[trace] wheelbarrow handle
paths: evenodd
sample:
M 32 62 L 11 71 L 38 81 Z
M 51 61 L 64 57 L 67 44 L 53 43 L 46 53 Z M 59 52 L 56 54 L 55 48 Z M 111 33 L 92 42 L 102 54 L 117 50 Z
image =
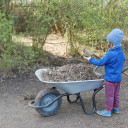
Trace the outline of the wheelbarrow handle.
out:
M 96 71 L 99 67 L 100 66 L 96 66 L 93 70 L 94 71 Z
M 122 72 L 124 75 L 128 76 L 128 73 L 124 72 L 127 70 L 128 70 L 128 67 L 127 67 L 123 69 Z
M 123 69 L 122 72 L 122 73 L 126 71 L 127 69 L 128 71 L 128 67 L 127 67 Z

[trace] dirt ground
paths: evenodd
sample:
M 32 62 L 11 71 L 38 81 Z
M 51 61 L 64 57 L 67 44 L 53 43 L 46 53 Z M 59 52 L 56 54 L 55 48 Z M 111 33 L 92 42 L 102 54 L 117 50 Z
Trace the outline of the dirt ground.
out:
M 40 115 L 36 111 L 36 110 L 30 107 L 29 104 L 30 100 L 29 99 L 25 100 L 25 96 L 30 96 L 37 93 L 38 92 L 42 89 L 46 87 L 46 85 L 39 81 L 37 77 L 35 75 L 33 71 L 31 74 L 24 78 L 21 78 L 9 79 L 1 83 L 0 84 L 0 103 L 1 101 L 0 108 L 0 128 L 35 128 L 39 127 L 44 128 L 76 128 L 116 128 L 127 128 L 128 126 L 128 110 L 127 112 L 128 106 L 128 92 L 127 94 L 128 88 L 128 82 L 127 78 L 123 74 L 123 79 L 121 89 L 121 100 L 120 113 L 118 114 L 112 114 L 112 117 L 108 118 L 99 116 L 95 113 L 92 115 L 87 116 L 89 115 L 84 114 L 79 101 L 76 103 L 70 104 L 64 96 L 62 99 L 62 104 L 59 110 L 56 115 L 49 117 L 44 117 Z M 96 95 L 96 101 L 97 109 L 104 109 L 105 105 L 105 98 L 104 89 L 103 89 L 97 94 Z M 91 103 L 91 98 L 93 91 L 88 91 L 81 94 L 85 103 L 86 109 L 89 111 L 91 107 L 92 101 Z
M 109 118 L 100 116 L 95 113 L 92 115 L 88 115 L 84 114 L 79 101 L 76 103 L 70 104 L 64 96 L 62 99 L 62 104 L 59 110 L 56 115 L 48 117 L 44 117 L 40 115 L 37 111 L 29 106 L 29 103 L 31 100 L 35 95 L 37 93 L 42 89 L 46 88 L 48 86 L 41 82 L 40 82 L 33 72 L 23 77 L 19 77 L 2 80 L 1 79 L 0 86 L 0 128 L 127 128 L 128 126 L 128 94 L 128 78 L 123 75 L 123 79 L 121 87 L 121 98 L 120 113 L 118 114 L 112 114 L 112 117 Z M 96 103 L 97 109 L 104 109 L 105 107 L 105 96 L 104 89 L 103 89 L 97 94 L 96 95 Z M 90 111 L 92 106 L 92 101 L 91 99 L 93 91 L 88 91 L 81 94 L 85 104 L 87 110 Z M 57 52 L 57 48 L 55 51 Z M 57 54 L 59 53 L 54 53 Z

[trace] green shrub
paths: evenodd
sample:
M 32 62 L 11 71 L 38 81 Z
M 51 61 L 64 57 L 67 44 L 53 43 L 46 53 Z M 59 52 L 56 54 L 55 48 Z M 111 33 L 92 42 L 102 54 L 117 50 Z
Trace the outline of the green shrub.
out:
M 118 27 L 127 33 L 128 29 L 127 27 L 128 25 L 128 1 L 126 0 L 122 1 L 118 0 L 105 1 L 101 0 L 49 0 L 43 1 L 45 0 L 39 0 L 35 5 L 35 0 L 29 4 L 17 3 L 12 4 L 10 0 L 6 1 L 2 0 L 0 3 L 1 12 L 0 13 L 0 69 L 5 69 L 9 70 L 13 69 L 17 69 L 21 71 L 25 71 L 31 65 L 35 65 L 36 61 L 38 61 L 38 57 L 43 53 L 43 47 L 49 34 L 54 31 L 59 33 L 67 39 L 70 46 L 70 53 L 73 55 L 79 53 L 79 46 L 84 44 L 99 50 L 106 51 L 106 42 L 105 40 L 107 35 L 113 28 Z M 32 46 L 27 46 L 22 43 L 12 41 L 12 36 L 13 38 L 15 32 L 20 35 L 20 31 L 26 36 L 32 37 Z M 13 23 L 15 18 L 16 24 Z M 10 12 L 11 9 L 11 14 Z
M 33 51 L 32 47 L 25 46 L 22 42 L 22 44 L 18 43 L 12 41 L 13 32 L 12 31 L 12 27 L 13 25 L 11 19 L 9 20 L 6 19 L 4 14 L 2 13 L 0 13 L 0 55 L 1 53 L 0 62 L 0 68 L 1 70 L 5 69 L 6 70 L 10 70 L 14 68 L 18 69 L 20 71 L 25 71 L 26 67 L 28 67 L 33 63 L 36 61 L 37 54 Z
M 33 3 L 25 5 L 26 4 L 20 4 L 16 6 L 17 11 L 14 12 L 20 12 L 19 14 L 23 19 L 24 20 L 19 23 L 19 28 L 25 28 L 25 30 L 28 34 L 32 36 L 33 40 L 33 49 L 40 52 L 42 51 L 42 48 L 45 43 L 47 36 L 53 31 L 60 33 L 63 36 L 67 39 L 70 46 L 71 47 L 70 52 L 78 52 L 78 48 L 80 44 L 83 44 L 88 45 L 92 47 L 97 48 L 97 45 L 99 45 L 98 48 L 99 49 L 103 50 L 102 47 L 105 47 L 106 43 L 105 44 L 106 35 L 114 28 L 119 27 L 119 28 L 127 31 L 128 12 L 127 7 L 128 3 L 127 0 L 122 1 L 118 0 L 105 1 L 101 0 L 50 0 L 46 1 L 40 0 L 37 4 Z

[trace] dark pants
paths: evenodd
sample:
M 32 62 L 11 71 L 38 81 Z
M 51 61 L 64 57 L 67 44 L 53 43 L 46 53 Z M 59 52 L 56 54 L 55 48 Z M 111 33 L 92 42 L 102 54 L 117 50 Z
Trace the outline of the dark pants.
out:
M 105 88 L 106 102 L 106 108 L 107 110 L 111 110 L 114 108 L 112 107 L 119 108 L 120 104 L 120 82 L 118 83 L 111 83 L 106 81 Z

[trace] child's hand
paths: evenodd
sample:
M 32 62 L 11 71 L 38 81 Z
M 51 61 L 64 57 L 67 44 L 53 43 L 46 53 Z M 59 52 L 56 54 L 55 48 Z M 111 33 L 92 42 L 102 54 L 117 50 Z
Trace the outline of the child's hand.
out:
M 92 57 L 84 57 L 84 59 L 89 61 L 91 58 Z

